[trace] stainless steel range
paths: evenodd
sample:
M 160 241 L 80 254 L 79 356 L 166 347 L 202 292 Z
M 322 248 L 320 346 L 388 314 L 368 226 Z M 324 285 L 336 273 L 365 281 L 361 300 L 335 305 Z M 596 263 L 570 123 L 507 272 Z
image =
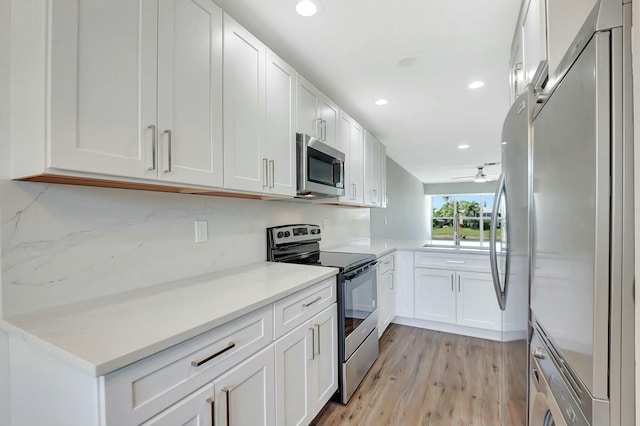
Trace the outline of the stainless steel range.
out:
M 338 313 L 339 387 L 334 399 L 344 404 L 347 403 L 378 356 L 377 319 L 377 262 L 374 255 L 320 251 L 321 229 L 316 225 L 301 224 L 267 228 L 267 260 L 272 261 L 334 267 L 339 269 L 337 284 Z

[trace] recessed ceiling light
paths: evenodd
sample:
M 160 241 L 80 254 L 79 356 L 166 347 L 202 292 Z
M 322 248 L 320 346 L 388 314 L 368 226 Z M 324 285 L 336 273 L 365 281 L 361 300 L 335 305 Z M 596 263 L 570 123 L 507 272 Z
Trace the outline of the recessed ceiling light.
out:
M 388 100 L 384 99 L 379 99 L 375 101 L 375 103 L 376 105 L 381 106 L 386 105 L 388 102 Z
M 416 57 L 414 56 L 405 56 L 407 57 L 403 57 L 398 61 L 398 65 L 401 67 L 409 67 L 413 66 L 416 62 Z
M 318 9 L 317 5 L 311 0 L 300 0 L 296 5 L 296 12 L 300 15 L 305 17 L 309 17 L 315 15 Z
M 456 147 L 460 150 L 465 150 L 469 148 L 471 146 L 467 144 L 461 144 Z
M 470 83 L 468 87 L 471 89 L 476 89 L 484 86 L 485 84 L 484 82 L 480 81 L 475 81 L 475 82 Z

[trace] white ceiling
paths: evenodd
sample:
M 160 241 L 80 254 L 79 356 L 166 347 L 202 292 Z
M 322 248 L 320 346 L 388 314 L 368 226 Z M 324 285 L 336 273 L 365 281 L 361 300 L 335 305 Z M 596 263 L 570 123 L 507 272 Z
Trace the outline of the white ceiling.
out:
M 475 175 L 477 165 L 500 160 L 500 135 L 509 100 L 508 70 L 509 53 L 520 4 L 519 0 L 466 0 L 448 1 L 405 0 L 395 1 L 371 0 L 320 0 L 321 12 L 314 17 L 304 18 L 295 14 L 295 0 L 215 0 L 218 4 L 381 140 L 387 147 L 387 154 L 423 182 L 452 182 L 451 177 Z M 398 62 L 403 56 L 414 56 L 418 59 L 412 67 L 399 67 Z M 476 90 L 467 89 L 468 84 L 477 80 L 485 81 L 486 85 Z M 501 166 L 489 166 L 484 171 L 491 176 L 498 176 Z M 389 99 L 388 106 L 376 106 L 373 102 L 379 98 Z M 470 144 L 469 150 L 459 151 L 456 146 L 462 143 Z

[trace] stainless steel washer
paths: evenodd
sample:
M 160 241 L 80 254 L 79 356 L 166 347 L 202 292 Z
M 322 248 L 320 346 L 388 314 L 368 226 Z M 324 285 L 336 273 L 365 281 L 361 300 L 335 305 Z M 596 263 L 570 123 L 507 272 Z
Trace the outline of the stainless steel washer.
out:
M 529 426 L 568 426 L 562 415 L 555 399 L 549 388 L 547 381 L 543 375 L 537 362 L 532 355 L 529 382 L 530 388 L 529 419 Z
M 530 385 L 529 400 L 529 426 L 591 426 L 580 406 L 579 399 L 576 394 L 575 379 L 570 377 L 570 373 L 562 359 L 558 357 L 557 351 L 547 339 L 541 327 L 536 323 L 531 340 L 530 349 L 530 362 L 529 381 Z M 559 365 L 565 365 L 565 368 L 559 368 Z M 599 425 L 601 423 L 594 423 L 593 426 Z M 584 393 L 582 400 L 586 400 Z

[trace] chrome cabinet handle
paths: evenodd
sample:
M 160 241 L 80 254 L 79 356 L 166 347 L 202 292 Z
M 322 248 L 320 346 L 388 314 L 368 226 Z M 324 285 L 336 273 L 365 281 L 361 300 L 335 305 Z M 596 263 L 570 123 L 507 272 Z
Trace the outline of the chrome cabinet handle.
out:
M 323 297 L 319 296 L 312 301 L 308 303 L 304 303 L 302 306 L 305 308 L 310 306 L 322 300 L 322 298 Z
M 326 141 L 327 133 L 327 122 L 326 120 L 322 120 L 323 136 L 323 141 Z
M 454 289 L 454 275 L 452 274 L 450 275 L 451 279 L 451 290 L 453 293 Z
M 458 276 L 458 292 L 462 291 L 461 290 L 461 279 L 459 275 Z
M 231 416 L 230 415 L 230 397 L 232 389 L 226 388 L 226 387 L 222 389 L 222 392 L 224 392 L 226 396 L 226 422 L 227 426 L 231 426 L 230 420 Z
M 455 264 L 464 264 L 465 262 L 466 261 L 456 260 L 446 260 L 446 263 Z
M 389 289 L 392 290 L 394 289 L 394 274 L 391 272 L 390 274 L 391 276 Z
M 275 186 L 275 160 L 269 160 L 269 167 L 270 183 L 269 188 L 274 188 Z
M 163 133 L 167 135 L 167 156 L 168 160 L 167 169 L 164 170 L 165 173 L 170 173 L 172 170 L 172 131 L 170 130 L 165 130 Z
M 316 355 L 320 356 L 320 350 L 321 352 L 320 345 L 320 326 L 319 324 L 315 324 L 315 331 L 314 333 L 317 340 L 317 346 L 316 344 L 317 351 Z
M 269 180 L 268 165 L 268 161 L 267 157 L 262 159 L 263 173 L 263 188 L 265 188 L 269 186 Z
M 311 331 L 311 343 L 312 347 L 311 356 L 311 360 L 314 360 L 315 358 L 315 329 L 312 327 L 308 329 Z
M 236 346 L 235 342 L 229 342 L 227 346 L 223 349 L 205 358 L 199 360 L 195 360 L 191 362 L 191 366 L 198 367 L 210 361 L 219 356 L 232 349 Z
M 147 170 L 152 171 L 156 169 L 156 126 L 154 125 L 150 125 L 146 128 L 152 130 L 152 165 Z
M 211 425 L 214 426 L 215 426 L 215 401 L 213 398 L 209 398 L 205 401 L 209 404 L 210 404 L 211 412 Z

